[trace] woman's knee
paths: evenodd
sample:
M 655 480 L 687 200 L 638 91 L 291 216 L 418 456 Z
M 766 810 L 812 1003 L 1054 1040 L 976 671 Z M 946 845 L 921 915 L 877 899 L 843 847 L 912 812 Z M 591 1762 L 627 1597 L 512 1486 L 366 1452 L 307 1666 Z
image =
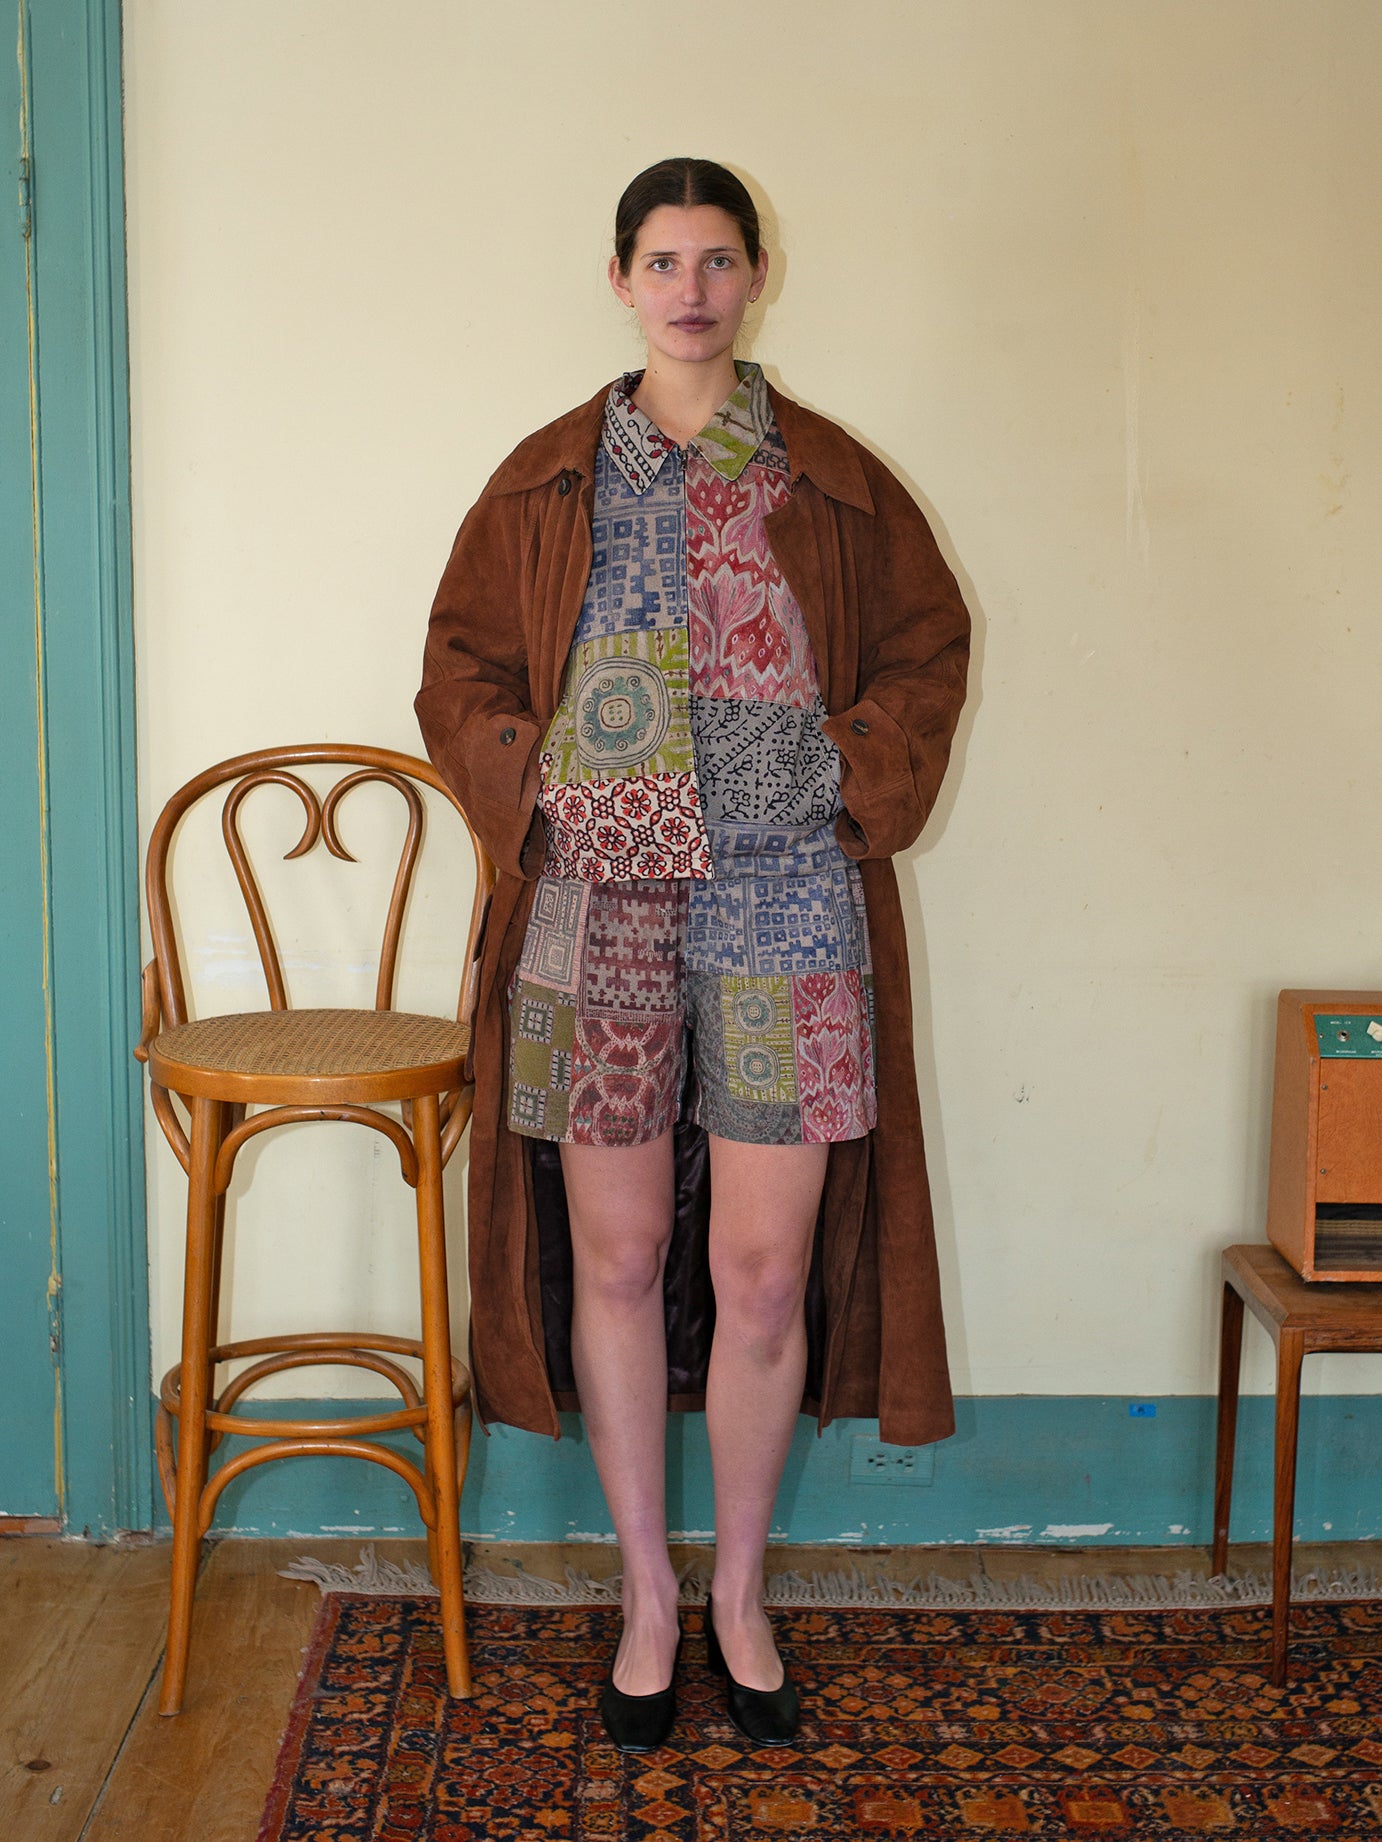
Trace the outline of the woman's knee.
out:
M 626 1149 L 562 1145 L 562 1166 L 570 1222 L 577 1293 L 601 1296 L 612 1304 L 641 1302 L 660 1282 L 671 1235 L 673 1212 L 672 1141 L 670 1132 L 639 1146 Z
M 725 1328 L 755 1343 L 778 1345 L 802 1323 L 807 1275 L 805 1262 L 774 1249 L 732 1249 L 712 1254 L 711 1270 L 716 1299 L 717 1319 Z
M 573 1263 L 576 1291 L 615 1304 L 636 1305 L 660 1287 L 671 1230 L 658 1224 L 634 1230 L 573 1235 Z

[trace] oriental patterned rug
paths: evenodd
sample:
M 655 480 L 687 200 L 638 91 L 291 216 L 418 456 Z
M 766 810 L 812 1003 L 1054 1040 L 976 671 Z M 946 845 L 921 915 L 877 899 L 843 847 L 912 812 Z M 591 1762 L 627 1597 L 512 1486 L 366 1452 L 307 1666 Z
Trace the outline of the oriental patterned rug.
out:
M 847 1839 L 1192 1838 L 1355 1841 L 1382 1836 L 1382 1603 L 1308 1602 L 1293 1612 L 1292 1685 L 1275 1691 L 1265 1675 L 1268 1614 L 1262 1607 L 1071 1610 L 775 1609 L 774 1621 L 802 1691 L 805 1716 L 798 1745 L 755 1751 L 727 1722 L 718 1685 L 705 1671 L 700 1607 L 686 1607 L 678 1723 L 669 1747 L 652 1756 L 622 1756 L 608 1744 L 593 1709 L 619 1621 L 612 1606 L 471 1604 L 468 1617 L 477 1693 L 469 1703 L 447 1700 L 435 1599 L 328 1593 L 290 1719 L 258 1842 L 781 1842 L 782 1837 Z

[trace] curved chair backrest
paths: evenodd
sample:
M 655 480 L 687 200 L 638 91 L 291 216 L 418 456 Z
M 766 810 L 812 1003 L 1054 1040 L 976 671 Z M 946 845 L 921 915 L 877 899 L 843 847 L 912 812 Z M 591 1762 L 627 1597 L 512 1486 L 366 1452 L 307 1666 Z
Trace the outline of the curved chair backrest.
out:
M 168 891 L 168 858 L 174 835 L 187 812 L 209 793 L 230 784 L 222 810 L 222 833 L 249 916 L 273 1010 L 290 1008 L 280 962 L 260 889 L 241 836 L 238 814 L 252 790 L 268 783 L 289 788 L 302 803 L 306 819 L 302 836 L 286 857 L 303 857 L 321 840 L 336 858 L 355 861 L 340 840 L 336 819 L 343 799 L 357 786 L 375 781 L 396 789 L 406 803 L 408 822 L 383 931 L 374 1009 L 391 1009 L 395 967 L 405 908 L 423 836 L 425 807 L 419 784 L 443 795 L 463 821 L 475 856 L 476 884 L 457 1006 L 458 1021 L 469 1022 L 473 1010 L 479 950 L 495 873 L 458 802 L 435 769 L 422 759 L 379 748 L 341 744 L 309 744 L 259 750 L 222 761 L 191 780 L 168 800 L 153 830 L 146 858 L 146 897 L 155 958 L 145 972 L 146 1034 L 155 978 L 162 1026 L 175 1027 L 188 1021 L 186 996 Z M 323 797 L 294 769 L 317 763 L 349 768 Z

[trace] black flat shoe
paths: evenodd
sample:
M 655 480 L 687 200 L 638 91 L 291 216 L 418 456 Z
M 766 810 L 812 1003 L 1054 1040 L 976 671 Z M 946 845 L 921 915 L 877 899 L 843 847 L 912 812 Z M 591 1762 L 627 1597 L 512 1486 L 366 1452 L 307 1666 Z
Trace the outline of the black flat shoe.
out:
M 599 1705 L 602 1722 L 611 1741 L 621 1751 L 633 1753 L 651 1752 L 664 1745 L 673 1727 L 676 1712 L 675 1679 L 681 1648 L 680 1635 L 671 1680 L 665 1689 L 644 1695 L 631 1695 L 619 1690 L 613 1682 L 613 1663 L 603 1686 Z
M 726 1685 L 727 1710 L 733 1724 L 746 1739 L 759 1746 L 783 1746 L 791 1743 L 799 1732 L 800 1710 L 797 1692 L 784 1666 L 784 1679 L 779 1687 L 770 1691 L 755 1690 L 738 1683 L 729 1673 L 714 1626 L 712 1601 L 708 1596 L 705 1608 L 704 1621 L 708 1665 L 712 1672 L 723 1677 Z

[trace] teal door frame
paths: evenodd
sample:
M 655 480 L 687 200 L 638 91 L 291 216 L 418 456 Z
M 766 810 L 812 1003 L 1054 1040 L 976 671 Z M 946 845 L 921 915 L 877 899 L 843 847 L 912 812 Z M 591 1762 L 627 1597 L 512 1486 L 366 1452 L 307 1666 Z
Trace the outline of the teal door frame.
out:
M 23 95 L 27 195 L 17 201 L 28 220 L 32 342 L 32 454 L 4 456 L 6 473 L 20 461 L 35 484 L 34 603 L 27 618 L 35 636 L 41 818 L 45 844 L 46 1012 L 53 1313 L 58 1355 L 57 1491 L 67 1530 L 98 1537 L 152 1526 L 153 1497 L 142 1092 L 130 1049 L 139 1032 L 139 933 L 122 121 L 120 0 L 11 0 Z
M 19 205 L 0 225 L 0 569 L 0 1015 L 0 1233 L 4 1278 L 0 1304 L 0 1511 L 49 1521 L 58 1514 L 58 1397 L 49 1303 L 55 1260 L 50 1172 L 49 1037 L 47 1004 L 46 843 L 40 745 L 39 649 L 36 643 L 35 550 L 29 242 L 25 234 L 24 96 L 18 60 L 0 59 L 0 119 L 5 123 L 5 199 Z

